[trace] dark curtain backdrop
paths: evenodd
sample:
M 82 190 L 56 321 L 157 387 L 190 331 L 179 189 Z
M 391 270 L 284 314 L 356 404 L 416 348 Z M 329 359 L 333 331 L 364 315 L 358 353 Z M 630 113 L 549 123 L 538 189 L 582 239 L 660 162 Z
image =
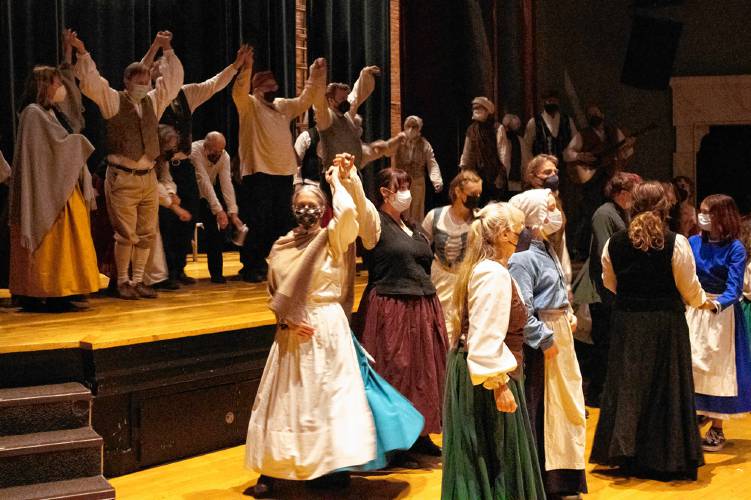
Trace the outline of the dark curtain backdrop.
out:
M 377 77 L 375 90 L 359 110 L 363 118 L 364 141 L 389 138 L 390 132 L 390 87 L 389 82 L 390 62 L 389 3 L 385 0 L 308 0 L 307 5 L 308 20 L 307 25 L 309 63 L 320 56 L 328 60 L 329 81 L 354 85 L 362 67 L 376 65 L 381 68 L 381 76 Z M 385 160 L 379 160 L 364 170 L 363 175 L 367 192 L 373 192 L 372 175 L 385 164 Z
M 532 0 L 408 0 L 401 3 L 401 48 L 402 108 L 404 116 L 415 114 L 424 118 L 423 135 L 431 142 L 442 171 L 446 186 L 457 172 L 466 130 L 471 120 L 471 100 L 476 96 L 485 95 L 496 103 L 496 113 L 499 121 L 506 112 L 518 114 L 524 122 L 529 116 L 534 97 L 530 91 L 534 84 L 526 75 L 525 64 L 534 64 L 529 59 L 533 53 L 524 49 L 531 46 L 534 34 L 529 19 Z M 446 190 L 428 202 L 431 207 L 448 201 Z
M 200 82 L 213 76 L 234 60 L 236 51 L 242 40 L 256 46 L 255 70 L 272 69 L 280 85 L 280 95 L 292 96 L 295 90 L 294 71 L 295 0 L 109 0 L 0 0 L 0 41 L 10 49 L 2 52 L 0 69 L 0 147 L 8 160 L 12 158 L 16 105 L 23 90 L 24 82 L 31 68 L 37 64 L 57 64 L 61 55 L 60 33 L 65 26 L 76 30 L 97 63 L 100 72 L 116 90 L 123 88 L 122 73 L 126 65 L 141 58 L 148 48 L 156 32 L 165 29 L 174 32 L 173 45 L 185 68 L 185 83 Z M 194 138 L 199 138 L 211 130 L 219 130 L 227 136 L 229 153 L 234 153 L 237 141 L 237 117 L 231 97 L 231 85 L 198 109 L 194 117 Z M 96 106 L 86 99 L 86 134 L 98 149 L 89 165 L 93 167 L 103 153 L 104 135 L 103 121 Z

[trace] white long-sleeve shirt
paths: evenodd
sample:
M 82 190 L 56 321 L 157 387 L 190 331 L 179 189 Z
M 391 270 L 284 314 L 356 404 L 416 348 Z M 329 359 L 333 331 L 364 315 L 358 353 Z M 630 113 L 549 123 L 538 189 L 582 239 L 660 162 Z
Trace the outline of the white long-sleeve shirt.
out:
M 204 146 L 204 140 L 193 141 L 190 159 L 195 169 L 197 182 L 201 198 L 207 200 L 212 214 L 216 214 L 224 210 L 213 188 L 218 175 L 223 197 L 229 214 L 237 214 L 238 210 L 231 174 L 230 158 L 227 152 L 223 151 L 221 156 L 217 163 L 211 163 L 205 153 Z
M 483 260 L 476 265 L 470 276 L 467 295 L 469 326 L 466 339 L 467 349 L 467 363 L 472 385 L 480 385 L 489 379 L 501 376 L 504 382 L 508 379 L 507 374 L 517 367 L 516 359 L 504 342 L 509 325 L 513 282 L 509 271 L 498 262 L 491 260 Z
M 685 303 L 692 307 L 698 307 L 705 302 L 707 298 L 696 274 L 696 268 L 695 259 L 688 240 L 680 234 L 676 234 L 674 248 L 671 263 L 672 271 L 676 286 Z M 609 253 L 609 239 L 605 245 L 601 259 L 603 272 L 602 276 L 604 286 L 617 295 L 617 280 Z
M 350 108 L 345 115 L 349 120 L 351 126 L 355 129 L 359 127 L 355 122 L 355 117 L 359 108 L 367 99 L 373 91 L 375 87 L 375 79 L 372 73 L 363 69 L 349 94 L 347 98 L 350 104 Z M 317 127 L 320 133 L 329 128 L 333 120 L 334 111 L 329 108 L 326 98 L 325 93 L 321 93 L 313 102 L 317 123 Z
M 73 72 L 78 79 L 81 92 L 97 104 L 104 119 L 108 120 L 118 114 L 120 106 L 120 97 L 118 91 L 110 87 L 108 81 L 100 75 L 89 52 L 79 55 Z M 158 121 L 167 107 L 177 95 L 183 83 L 184 72 L 182 64 L 172 49 L 165 51 L 160 64 L 161 76 L 155 81 L 155 87 L 147 95 L 151 102 Z M 134 169 L 151 169 L 155 163 L 144 154 L 137 162 L 121 155 L 109 154 L 106 159 L 110 162 Z M 142 115 L 141 103 L 132 101 L 138 115 Z

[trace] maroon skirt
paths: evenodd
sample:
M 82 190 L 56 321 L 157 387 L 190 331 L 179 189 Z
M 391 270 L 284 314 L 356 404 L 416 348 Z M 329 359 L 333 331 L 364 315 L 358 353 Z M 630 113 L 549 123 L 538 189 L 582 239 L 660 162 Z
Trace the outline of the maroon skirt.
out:
M 375 359 L 374 369 L 411 402 L 425 418 L 423 433 L 441 433 L 441 416 L 448 344 L 443 312 L 437 295 L 419 296 L 378 295 L 375 289 L 368 289 L 363 296 L 355 321 L 355 328 L 363 346 Z

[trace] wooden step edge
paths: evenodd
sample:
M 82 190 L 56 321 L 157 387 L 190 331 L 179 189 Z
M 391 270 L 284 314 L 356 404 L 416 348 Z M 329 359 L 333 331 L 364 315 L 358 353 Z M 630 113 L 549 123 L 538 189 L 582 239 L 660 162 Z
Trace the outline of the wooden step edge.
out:
M 115 491 L 112 486 L 102 475 L 62 481 L 43 483 L 0 489 L 0 498 L 7 500 L 32 500 L 81 499 L 102 500 L 115 498 Z
M 89 427 L 83 427 L 76 429 L 59 430 L 27 434 L 6 436 L 0 437 L 0 458 L 35 454 L 96 447 L 100 447 L 104 444 L 102 437 Z
M 59 384 L 0 389 L 0 408 L 14 406 L 23 406 L 45 404 L 56 402 L 69 401 L 90 401 L 92 397 L 91 391 L 79 383 L 75 382 Z

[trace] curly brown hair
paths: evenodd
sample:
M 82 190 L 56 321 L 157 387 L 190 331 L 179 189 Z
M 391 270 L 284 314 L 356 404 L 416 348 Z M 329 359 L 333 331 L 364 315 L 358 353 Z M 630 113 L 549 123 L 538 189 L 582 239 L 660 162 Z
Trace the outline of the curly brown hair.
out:
M 664 249 L 665 235 L 665 223 L 670 207 L 665 191 L 661 183 L 656 181 L 649 181 L 635 186 L 633 190 L 633 204 L 632 209 L 634 216 L 629 225 L 628 235 L 634 247 L 645 252 L 651 249 Z
M 37 104 L 48 110 L 52 105 L 48 96 L 48 90 L 55 80 L 61 81 L 62 77 L 60 72 L 57 68 L 49 66 L 40 65 L 33 68 L 26 81 L 24 94 L 22 97 L 19 112 L 30 104 Z

